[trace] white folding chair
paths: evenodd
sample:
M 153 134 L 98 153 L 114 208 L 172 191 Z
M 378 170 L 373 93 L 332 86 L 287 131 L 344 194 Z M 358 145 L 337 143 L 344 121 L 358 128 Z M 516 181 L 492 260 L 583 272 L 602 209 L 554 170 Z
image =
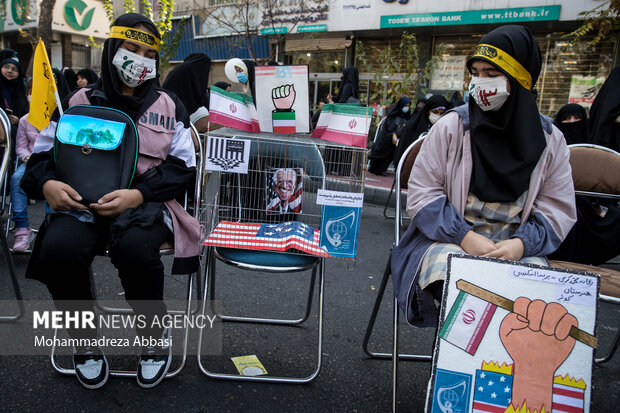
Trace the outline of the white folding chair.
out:
M 412 159 L 410 157 L 410 162 L 406 162 L 402 169 L 402 173 L 405 173 L 408 178 L 412 166 L 416 156 L 420 149 L 422 143 L 428 132 L 423 132 L 412 144 L 418 144 L 411 149 L 415 154 Z M 394 219 L 396 217 L 388 215 L 388 209 L 390 205 L 391 198 L 393 193 L 395 193 L 396 183 L 396 174 L 392 186 L 389 193 L 388 198 L 385 204 L 383 213 L 386 218 L 390 219 Z M 400 182 L 401 185 L 400 189 L 407 189 L 407 179 L 402 179 L 401 177 Z M 408 218 L 401 214 L 401 228 L 402 226 L 402 219 Z M 400 196 L 400 190 L 396 191 Z
M 427 362 L 431 361 L 431 355 L 409 354 L 405 354 L 399 353 L 398 347 L 399 343 L 399 324 L 400 314 L 396 296 L 393 297 L 393 324 L 392 329 L 393 335 L 392 348 L 392 352 L 380 352 L 369 350 L 369 343 L 376 321 L 377 316 L 391 275 L 391 253 L 388 258 L 386 266 L 367 328 L 365 334 L 363 341 L 363 350 L 369 357 L 379 359 L 391 359 L 393 368 L 392 375 L 392 409 L 395 413 L 397 409 L 398 391 L 398 360 L 423 361 Z M 419 138 L 415 141 L 406 149 L 401 158 L 397 167 L 395 179 L 395 186 L 400 189 L 402 184 L 406 185 L 409 180 L 409 176 L 419 150 L 425 135 Z M 396 196 L 396 202 L 394 242 L 394 246 L 397 247 L 400 239 L 400 232 L 402 224 L 401 217 L 403 210 L 401 206 L 401 196 Z M 393 357 L 395 353 L 398 357 Z

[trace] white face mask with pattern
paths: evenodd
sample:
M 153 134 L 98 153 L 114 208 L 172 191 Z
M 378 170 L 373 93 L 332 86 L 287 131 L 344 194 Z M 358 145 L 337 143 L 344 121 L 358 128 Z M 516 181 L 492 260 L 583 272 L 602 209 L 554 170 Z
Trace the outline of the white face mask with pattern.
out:
M 510 95 L 507 89 L 507 79 L 505 76 L 491 77 L 484 77 L 472 76 L 469 87 L 469 94 L 483 111 L 498 111 L 506 101 Z
M 146 58 L 123 48 L 119 48 L 114 57 L 112 63 L 116 69 L 122 82 L 129 87 L 134 88 L 139 86 L 146 81 L 156 77 L 156 60 L 152 59 Z

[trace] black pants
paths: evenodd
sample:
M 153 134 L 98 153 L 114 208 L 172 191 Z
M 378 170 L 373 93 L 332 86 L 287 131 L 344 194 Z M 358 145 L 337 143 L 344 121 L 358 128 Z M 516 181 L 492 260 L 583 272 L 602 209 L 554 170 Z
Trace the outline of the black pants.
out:
M 95 223 L 84 223 L 74 217 L 63 214 L 52 214 L 49 218 L 48 224 L 41 246 L 39 260 L 41 268 L 46 268 L 47 272 L 45 282 L 56 304 L 57 309 L 62 311 L 93 310 L 93 296 L 89 268 L 97 252 L 103 250 L 109 239 L 110 221 L 99 217 Z M 159 254 L 160 246 L 172 236 L 171 232 L 162 221 L 147 228 L 129 227 L 109 251 L 113 265 L 118 269 L 118 274 L 125 292 L 125 298 L 135 313 L 146 317 L 146 328 L 137 330 L 139 335 L 161 336 L 161 328 L 151 329 L 153 316 L 164 316 L 167 310 L 163 300 L 164 276 L 164 267 Z M 69 330 L 69 334 L 75 338 L 93 337 L 96 331 Z M 72 302 L 66 300 L 81 300 Z

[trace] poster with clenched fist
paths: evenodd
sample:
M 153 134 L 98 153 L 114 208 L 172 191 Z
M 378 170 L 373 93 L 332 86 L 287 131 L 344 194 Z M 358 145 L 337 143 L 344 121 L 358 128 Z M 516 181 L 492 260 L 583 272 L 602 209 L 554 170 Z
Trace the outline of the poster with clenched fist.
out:
M 256 98 L 256 106 L 261 131 L 288 134 L 309 133 L 310 129 L 308 66 L 304 65 L 294 66 L 260 66 L 255 68 Z
M 448 259 L 447 279 L 444 288 L 439 327 L 433 359 L 433 367 L 427 394 L 426 411 L 433 413 L 462 412 L 589 412 L 592 384 L 592 361 L 597 342 L 595 331 L 599 282 L 599 275 L 488 258 L 463 255 L 451 255 Z

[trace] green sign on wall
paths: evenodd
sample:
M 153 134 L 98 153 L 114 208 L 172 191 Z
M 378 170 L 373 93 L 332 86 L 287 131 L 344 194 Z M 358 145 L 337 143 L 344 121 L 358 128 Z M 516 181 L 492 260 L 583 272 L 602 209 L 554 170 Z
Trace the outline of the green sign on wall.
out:
M 325 24 L 320 24 L 318 25 L 314 25 L 298 26 L 297 28 L 297 32 L 301 33 L 308 32 L 318 32 L 327 31 L 327 25 Z
M 87 29 L 90 26 L 95 9 L 94 7 L 88 10 L 83 14 L 83 13 L 87 6 L 88 5 L 81 0 L 68 0 L 64 7 L 64 14 L 65 20 L 70 27 L 78 31 L 82 31 Z M 83 16 L 82 23 L 78 23 L 77 16 Z
M 274 28 L 265 28 L 261 29 L 260 34 L 264 35 L 283 34 L 287 33 L 287 27 L 278 27 Z
M 561 5 L 554 5 L 552 6 L 528 7 L 504 9 L 481 10 L 452 12 L 411 14 L 381 16 L 380 28 L 424 26 L 457 25 L 518 22 L 559 20 Z

